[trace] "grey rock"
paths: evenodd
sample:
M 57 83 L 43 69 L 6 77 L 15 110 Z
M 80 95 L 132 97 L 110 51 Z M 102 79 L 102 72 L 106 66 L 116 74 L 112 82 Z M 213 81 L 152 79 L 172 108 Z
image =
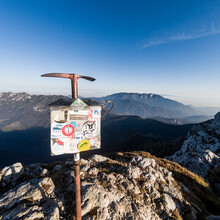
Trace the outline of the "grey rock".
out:
M 36 219 L 40 219 L 44 217 L 44 215 L 42 211 L 41 212 L 42 208 L 37 206 L 38 205 L 30 206 L 32 207 L 25 205 L 27 204 L 19 204 L 19 205 L 12 209 L 9 209 L 11 210 L 5 212 L 0 215 L 0 220 L 10 220 L 29 219 L 27 220 Z
M 138 156 L 133 158 L 127 162 L 127 160 L 116 161 L 102 156 L 97 155 L 87 160 L 82 160 L 81 167 L 84 170 L 81 172 L 82 212 L 82 219 L 101 220 L 117 219 L 148 220 L 158 220 L 169 219 L 173 217 L 175 210 L 177 210 L 183 218 L 193 219 L 202 209 L 199 204 L 195 204 L 188 200 L 188 196 L 183 198 L 182 192 L 190 194 L 194 192 L 188 192 L 188 187 L 175 180 L 172 172 L 161 166 L 153 159 Z M 73 210 L 72 203 L 74 199 L 75 184 L 74 177 L 74 171 L 72 166 L 66 164 L 61 166 L 64 172 L 52 172 L 47 175 L 51 175 L 56 184 L 56 190 L 51 177 L 40 178 L 43 170 L 47 170 L 47 165 L 34 164 L 25 168 L 25 174 L 36 176 L 36 178 L 18 185 L 0 196 L 0 220 L 17 219 L 52 219 L 56 220 L 61 219 L 68 219 L 72 218 L 69 210 Z M 188 213 L 186 217 L 185 213 Z
M 181 149 L 171 156 L 167 158 L 176 162 L 185 167 L 191 171 L 208 180 L 208 173 L 210 169 L 216 166 L 220 166 L 220 156 L 215 153 L 220 150 L 220 112 L 216 114 L 214 119 L 202 123 L 198 125 L 193 126 L 192 130 L 188 134 L 187 138 L 184 142 Z
M 58 204 L 53 200 L 49 199 L 51 200 L 47 200 L 46 203 L 43 204 L 42 209 L 43 212 L 45 216 L 44 218 L 47 220 L 58 220 L 60 219 L 59 208 Z
M 133 164 L 137 166 L 141 167 L 145 169 L 150 166 L 153 167 L 155 167 L 156 163 L 154 159 L 145 158 L 140 156 L 138 156 L 134 157 L 131 161 L 131 164 Z
M 105 162 L 109 160 L 109 158 L 105 157 L 104 156 L 95 154 L 95 155 L 92 156 L 91 159 L 92 160 L 96 162 L 96 163 L 100 163 Z
M 25 175 L 35 178 L 40 177 L 45 177 L 49 175 L 49 173 L 47 169 L 46 168 L 42 168 L 42 167 L 40 163 L 34 163 L 36 164 L 32 164 L 27 167 L 26 167 L 24 171 Z
M 57 172 L 61 170 L 62 169 L 62 165 L 57 164 L 53 169 L 54 172 Z
M 88 170 L 88 174 L 91 175 L 97 176 L 97 175 L 99 171 L 96 167 L 93 167 Z
M 163 194 L 162 197 L 164 204 L 165 209 L 168 213 L 172 213 L 176 208 L 176 205 L 172 198 L 167 194 Z
M 136 185 L 134 188 L 133 192 L 135 193 L 133 194 L 140 194 L 141 192 L 138 186 Z
M 3 181 L 7 184 L 10 183 L 14 184 L 18 178 L 22 175 L 24 171 L 23 167 L 21 163 L 16 163 L 12 165 L 4 168 L 1 172 L 0 177 L 1 175 L 1 181 Z
M 145 174 L 144 177 L 144 179 L 148 181 L 153 185 L 154 184 L 156 180 L 156 176 L 152 174 Z
M 129 178 L 133 179 L 140 178 L 140 176 L 142 173 L 142 172 L 139 167 L 133 166 L 129 166 L 127 169 L 126 173 L 124 174 L 128 175 Z
M 41 200 L 41 199 L 46 197 L 50 197 L 53 195 L 54 189 L 55 187 L 51 178 L 45 178 L 38 180 L 39 179 L 34 179 L 28 182 L 25 182 L 17 186 L 4 194 L 0 197 L 0 212 L 4 210 L 7 210 L 11 208 L 15 205 L 24 201 L 36 202 Z
M 175 201 L 181 201 L 183 200 L 181 191 L 172 183 L 174 179 L 170 171 L 157 165 L 155 161 L 144 157 L 134 157 L 129 164 L 123 166 L 122 169 L 117 169 L 117 171 L 122 173 L 103 173 L 99 172 L 96 179 L 94 176 L 100 168 L 102 168 L 102 163 L 97 164 L 95 168 L 91 166 L 88 170 L 87 176 L 82 178 L 82 213 L 83 219 L 96 219 L 100 220 L 117 219 L 150 219 L 169 219 L 169 218 L 177 207 L 185 210 L 186 208 L 183 204 Z M 110 160 L 110 170 L 114 161 Z M 93 210 L 93 216 L 90 215 L 91 210 Z M 89 158 L 87 165 L 90 161 Z

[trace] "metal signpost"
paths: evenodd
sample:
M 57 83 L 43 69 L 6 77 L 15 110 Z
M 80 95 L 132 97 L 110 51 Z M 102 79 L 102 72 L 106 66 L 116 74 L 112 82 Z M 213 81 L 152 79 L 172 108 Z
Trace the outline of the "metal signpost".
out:
M 86 151 L 100 148 L 101 144 L 100 130 L 101 126 L 101 106 L 89 106 L 80 99 L 78 97 L 78 79 L 81 78 L 91 81 L 95 80 L 94 78 L 86 76 L 82 76 L 75 74 L 53 73 L 49 73 L 41 75 L 43 77 L 55 77 L 66 78 L 71 79 L 72 91 L 72 97 L 74 100 L 71 105 L 50 106 L 51 114 L 51 156 L 74 153 L 75 171 L 75 187 L 76 209 L 76 219 L 81 220 L 81 203 L 80 180 L 80 151 Z

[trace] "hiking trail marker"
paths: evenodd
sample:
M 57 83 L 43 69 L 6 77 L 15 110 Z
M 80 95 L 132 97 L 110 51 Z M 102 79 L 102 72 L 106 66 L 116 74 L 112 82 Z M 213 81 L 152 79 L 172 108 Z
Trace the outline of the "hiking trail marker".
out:
M 72 94 L 73 102 L 68 104 L 61 101 L 59 104 L 59 100 L 53 104 L 53 102 L 50 106 L 51 124 L 51 155 L 74 154 L 75 170 L 75 187 L 76 209 L 76 219 L 81 220 L 81 202 L 80 179 L 80 152 L 89 150 L 98 149 L 101 147 L 101 137 L 100 133 L 101 129 L 101 106 L 89 106 L 82 100 L 78 98 L 78 79 L 81 78 L 91 81 L 91 82 L 95 80 L 94 78 L 86 76 L 81 76 L 77 74 L 53 73 L 49 73 L 41 75 L 43 77 L 55 77 L 66 78 L 71 79 L 72 90 Z

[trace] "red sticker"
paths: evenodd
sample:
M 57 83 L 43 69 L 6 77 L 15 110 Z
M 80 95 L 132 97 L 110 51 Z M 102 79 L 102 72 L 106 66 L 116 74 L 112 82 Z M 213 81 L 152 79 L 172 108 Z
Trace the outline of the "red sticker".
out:
M 58 138 L 56 138 L 57 143 L 60 145 L 64 145 L 64 142 L 62 141 Z
M 73 135 L 74 131 L 75 133 L 75 129 L 71 124 L 67 124 L 69 125 L 65 125 L 62 129 L 62 132 L 65 136 L 69 136 Z
M 88 115 L 89 119 L 93 119 L 93 110 L 90 110 L 88 113 Z

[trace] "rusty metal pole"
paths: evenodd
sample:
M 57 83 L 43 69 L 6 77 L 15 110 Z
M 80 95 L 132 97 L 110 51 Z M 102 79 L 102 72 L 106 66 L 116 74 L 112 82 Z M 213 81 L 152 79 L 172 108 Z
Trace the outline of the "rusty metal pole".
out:
M 76 208 L 76 218 L 77 220 L 81 220 L 81 193 L 80 176 L 80 153 L 76 153 L 74 154 L 75 172 L 75 190 Z M 74 74 L 73 73 L 72 85 L 72 98 L 74 99 L 78 98 L 78 75 Z
M 76 153 L 74 154 L 75 172 L 75 190 L 76 208 L 76 218 L 77 220 L 81 220 L 81 195 L 80 176 L 80 153 Z M 78 80 L 79 78 L 83 78 L 92 82 L 92 81 L 96 80 L 94 78 L 86 76 L 82 76 L 77 74 L 61 73 L 47 73 L 49 74 L 44 74 L 40 76 L 47 77 L 54 77 L 67 78 L 71 79 L 72 98 L 74 99 L 78 98 Z

